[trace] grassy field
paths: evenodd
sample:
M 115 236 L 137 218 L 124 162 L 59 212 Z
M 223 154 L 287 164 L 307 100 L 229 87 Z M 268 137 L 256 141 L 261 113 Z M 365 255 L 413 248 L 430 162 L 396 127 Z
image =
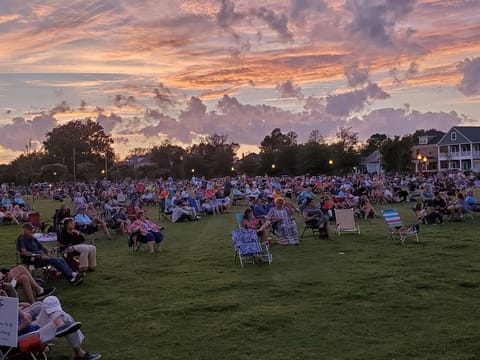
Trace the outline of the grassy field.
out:
M 244 269 L 233 262 L 233 252 L 229 233 L 235 226 L 234 213 L 243 209 L 235 208 L 231 214 L 205 218 L 197 223 L 175 224 L 166 223 L 164 251 L 152 255 L 142 251 L 133 255 L 124 238 L 118 236 L 111 241 L 101 238 L 97 242 L 99 263 L 97 272 L 90 274 L 82 285 L 73 288 L 63 280 L 56 281 L 57 292 L 66 310 L 83 323 L 87 350 L 102 352 L 104 359 L 406 359 L 480 359 L 479 328 L 480 276 L 478 231 L 480 226 L 478 218 L 464 222 L 422 227 L 421 244 L 415 244 L 411 239 L 403 246 L 386 239 L 386 227 L 382 219 L 360 221 L 362 232 L 360 236 L 347 234 L 330 241 L 313 239 L 308 232 L 299 247 L 273 247 L 273 265 L 247 265 Z M 1 266 L 15 265 L 14 240 L 21 230 L 19 226 L 2 226 L 0 230 Z M 62 340 L 50 354 L 50 359 L 70 359 L 72 355 Z M 35 204 L 42 214 L 42 219 L 50 218 L 57 203 L 42 201 Z M 413 214 L 406 205 L 398 206 L 406 223 L 414 221 Z M 158 220 L 156 209 L 149 210 L 151 218 Z M 299 221 L 299 228 L 303 231 L 303 222 Z

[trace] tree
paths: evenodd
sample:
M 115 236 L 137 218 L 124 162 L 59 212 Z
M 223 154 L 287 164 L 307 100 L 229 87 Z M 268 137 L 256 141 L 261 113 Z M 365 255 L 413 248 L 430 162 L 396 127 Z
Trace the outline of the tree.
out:
M 198 144 L 193 145 L 187 149 L 187 154 L 185 158 L 185 173 L 187 174 L 193 169 L 195 170 L 195 174 L 205 176 L 211 178 L 224 176 L 230 174 L 235 158 L 235 154 L 239 147 L 238 143 L 228 142 L 228 136 L 214 133 L 206 138 Z
M 261 157 L 259 154 L 251 153 L 236 162 L 236 171 L 240 174 L 245 174 L 249 176 L 253 176 L 258 174 L 259 166 L 260 168 Z
M 325 136 L 321 134 L 320 130 L 316 129 L 314 130 L 312 130 L 308 138 L 307 143 L 316 143 L 320 144 L 325 142 Z
M 401 138 L 397 136 L 392 139 L 388 139 L 381 147 L 382 159 L 383 168 L 389 173 L 409 171 L 411 167 L 411 154 L 410 150 L 412 145 L 412 135 Z
M 84 163 L 89 165 L 82 166 L 83 174 L 92 174 L 104 168 L 105 158 L 110 167 L 113 164 L 115 155 L 112 148 L 113 140 L 110 135 L 106 134 L 102 125 L 90 119 L 84 121 L 80 120 L 72 121 L 56 127 L 46 134 L 46 139 L 43 144 L 46 152 L 46 157 L 49 162 L 60 163 L 68 167 L 69 174 L 73 174 L 74 158 L 74 153 L 76 164 Z M 85 171 L 88 167 L 89 171 Z
M 369 155 L 375 151 L 380 149 L 383 145 L 389 138 L 386 134 L 382 134 L 376 133 L 372 135 L 371 135 L 369 139 L 368 138 L 364 146 L 362 147 L 361 152 L 362 156 L 366 156 L 365 157 Z
M 186 154 L 186 150 L 179 146 L 173 144 L 166 139 L 160 146 L 156 146 L 151 149 L 149 153 L 150 160 L 160 171 L 162 177 L 167 177 L 171 176 L 175 178 L 183 178 L 185 174 L 183 163 L 184 158 Z
M 351 127 L 340 127 L 336 134 L 337 142 L 331 145 L 333 165 L 333 170 L 339 173 L 350 173 L 354 167 L 358 166 L 360 162 L 360 155 L 357 148 L 358 140 L 358 133 L 353 131 Z
M 260 143 L 260 148 L 262 152 L 278 152 L 283 149 L 287 147 L 296 145 L 298 136 L 295 132 L 291 131 L 284 135 L 279 128 L 275 128 L 270 135 L 265 136 L 264 140 Z

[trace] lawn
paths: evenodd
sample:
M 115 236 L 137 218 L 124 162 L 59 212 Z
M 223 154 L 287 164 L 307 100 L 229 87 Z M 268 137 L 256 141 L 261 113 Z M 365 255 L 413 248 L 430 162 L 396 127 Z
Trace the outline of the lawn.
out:
M 66 310 L 83 323 L 87 350 L 102 352 L 104 359 L 413 359 L 479 359 L 480 354 L 478 305 L 480 301 L 480 243 L 478 239 L 479 219 L 434 226 L 423 226 L 420 245 L 409 239 L 404 246 L 386 239 L 386 227 L 382 219 L 360 221 L 362 232 L 360 236 L 347 234 L 330 241 L 313 239 L 308 232 L 299 247 L 273 247 L 273 265 L 247 265 L 244 269 L 233 262 L 233 252 L 229 233 L 235 226 L 234 213 L 242 208 L 235 208 L 231 214 L 204 218 L 198 223 L 174 224 L 166 223 L 164 250 L 159 254 L 132 253 L 123 237 L 118 236 L 111 241 L 101 238 L 97 242 L 99 263 L 97 272 L 88 275 L 83 284 L 73 288 L 60 279 L 54 283 Z M 20 231 L 20 226 L 0 226 L 0 241 L 1 265 L 15 265 L 14 240 Z M 52 359 L 70 359 L 72 355 L 62 340 L 48 356 Z M 34 203 L 45 221 L 58 203 L 42 201 Z M 415 217 L 406 204 L 398 207 L 405 222 L 412 222 Z M 149 208 L 150 217 L 158 221 L 156 209 Z M 299 221 L 299 228 L 303 231 L 303 223 Z

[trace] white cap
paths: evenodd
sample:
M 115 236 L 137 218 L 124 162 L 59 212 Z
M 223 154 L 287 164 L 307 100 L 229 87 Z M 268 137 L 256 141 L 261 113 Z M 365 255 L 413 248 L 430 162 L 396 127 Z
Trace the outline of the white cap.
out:
M 46 313 L 49 315 L 55 312 L 62 311 L 62 308 L 59 299 L 55 296 L 49 296 L 44 299 L 43 303 L 43 307 Z

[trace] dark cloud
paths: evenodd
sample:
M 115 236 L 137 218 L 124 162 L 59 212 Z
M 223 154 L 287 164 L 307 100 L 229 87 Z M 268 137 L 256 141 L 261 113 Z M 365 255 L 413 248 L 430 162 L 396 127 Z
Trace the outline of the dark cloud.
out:
M 49 111 L 49 114 L 52 116 L 58 113 L 64 113 L 71 112 L 72 110 L 66 101 L 62 101 L 61 103 L 57 105 Z
M 400 83 L 404 81 L 412 78 L 416 76 L 420 71 L 419 65 L 416 61 L 412 61 L 409 65 L 408 69 L 403 70 L 395 66 L 389 70 L 389 74 L 393 79 L 395 83 Z
M 284 14 L 277 14 L 272 10 L 265 7 L 260 7 L 258 8 L 251 9 L 251 15 L 263 21 L 268 25 L 270 29 L 277 33 L 279 37 L 282 41 L 293 41 L 293 34 L 290 30 L 288 26 L 288 17 Z
M 299 25 L 303 24 L 307 15 L 312 12 L 325 10 L 328 6 L 324 0 L 292 0 L 291 5 L 290 16 L 293 21 Z
M 449 113 L 441 112 L 430 112 L 422 113 L 418 111 L 409 111 L 408 108 L 401 109 L 383 108 L 374 110 L 361 118 L 354 118 L 349 121 L 349 126 L 358 131 L 361 139 L 366 139 L 373 133 L 384 133 L 391 136 L 396 135 L 403 135 L 410 134 L 419 129 L 428 129 L 433 128 L 445 131 L 452 126 L 460 124 L 463 120 L 457 113 L 453 111 Z
M 369 72 L 367 68 L 360 68 L 358 62 L 355 62 L 355 63 L 348 65 L 344 67 L 344 72 L 347 78 L 348 86 L 353 87 L 361 86 L 367 83 L 369 79 Z
M 409 38 L 413 33 L 413 29 L 409 29 L 406 33 L 399 37 L 396 31 L 395 27 L 397 23 L 411 13 L 414 7 L 416 0 L 378 0 L 374 1 L 364 0 L 347 0 L 345 4 L 346 9 L 352 13 L 352 21 L 348 25 L 346 29 L 348 33 L 356 42 L 360 41 L 366 44 L 386 48 L 394 48 L 398 46 L 398 42 Z
M 471 59 L 467 58 L 456 67 L 462 76 L 462 79 L 458 86 L 459 91 L 463 93 L 466 96 L 480 95 L 480 57 L 476 57 Z
M 154 89 L 154 99 L 158 107 L 163 110 L 168 110 L 174 107 L 175 105 L 174 95 L 169 88 L 168 88 L 161 83 L 160 83 L 158 87 Z
M 12 111 L 11 109 L 7 109 L 5 112 L 5 114 L 9 115 L 10 113 L 11 115 Z
M 22 117 L 15 118 L 9 123 L 0 127 L 0 145 L 8 149 L 17 151 L 21 151 L 25 149 L 25 146 L 30 140 L 35 141 L 41 141 L 45 138 L 45 134 L 57 125 L 56 119 L 49 115 L 40 115 L 35 117 L 31 120 L 26 120 Z
M 303 99 L 304 95 L 303 95 L 301 87 L 295 84 L 294 84 L 292 80 L 288 80 L 283 83 L 276 85 L 276 89 L 279 94 L 280 98 L 292 98 Z
M 217 22 L 220 27 L 225 28 L 229 28 L 244 17 L 242 14 L 235 12 L 235 3 L 230 0 L 222 0 L 220 9 L 217 15 Z
M 113 113 L 112 113 L 108 116 L 105 115 L 100 113 L 97 117 L 96 121 L 101 125 L 102 125 L 105 131 L 105 133 L 110 134 L 114 128 L 118 125 L 122 124 L 123 120 L 122 117 L 119 116 Z
M 385 99 L 390 97 L 388 93 L 387 93 L 375 83 L 369 83 L 366 87 L 341 94 L 331 95 L 327 96 L 326 101 L 326 112 L 335 116 L 341 117 L 345 117 L 354 112 L 358 112 L 364 109 L 365 106 L 369 101 L 377 99 Z
M 114 98 L 114 103 L 116 107 L 120 108 L 124 106 L 126 106 L 135 105 L 136 101 L 136 99 L 135 97 L 131 95 L 127 96 L 119 94 L 116 94 Z

